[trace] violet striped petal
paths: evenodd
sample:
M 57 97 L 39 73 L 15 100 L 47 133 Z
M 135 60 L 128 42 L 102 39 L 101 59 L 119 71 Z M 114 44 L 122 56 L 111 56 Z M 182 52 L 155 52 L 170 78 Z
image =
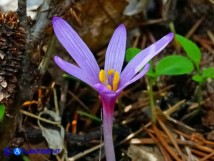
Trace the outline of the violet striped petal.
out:
M 132 79 L 135 74 L 141 70 L 146 63 L 147 63 L 156 55 L 162 50 L 165 48 L 168 43 L 172 41 L 173 37 L 173 33 L 170 33 L 168 34 L 156 42 L 145 49 L 143 50 L 138 54 L 130 61 L 122 72 L 121 75 L 121 86 L 122 86 L 131 79 Z
M 113 35 L 107 48 L 105 59 L 105 66 L 104 68 L 106 71 L 112 68 L 113 69 L 116 71 L 121 72 L 122 66 L 124 61 L 126 45 L 126 36 L 127 38 L 126 30 L 125 26 L 122 24 L 118 26 Z
M 112 91 L 107 88 L 106 87 L 106 86 L 101 83 L 96 83 L 98 84 L 94 84 L 93 88 L 96 89 L 96 90 L 99 94 L 100 95 L 104 97 L 107 96 L 111 97 L 115 97 L 118 95 L 116 93 Z
M 140 70 L 140 73 L 135 76 L 130 80 L 124 84 L 122 85 L 124 86 L 119 87 L 119 89 L 115 92 L 119 93 L 125 88 L 129 85 L 133 83 L 145 75 L 148 71 L 150 67 L 150 66 L 149 62 L 148 65 L 147 63 L 141 72 Z
M 79 36 L 66 21 L 59 17 L 54 17 L 52 21 L 54 31 L 58 39 L 65 48 L 69 53 L 73 59 L 74 59 L 81 69 L 84 69 L 84 71 L 88 71 L 91 75 L 93 77 L 98 77 L 98 74 L 100 69 L 93 55 L 87 46 L 82 40 Z
M 94 77 L 92 77 L 82 69 L 77 66 L 74 65 L 61 59 L 60 57 L 56 56 L 54 58 L 55 63 L 64 71 L 71 75 L 72 76 L 73 76 L 79 79 L 89 85 L 93 88 L 94 86 L 94 84 L 98 83 L 98 79 Z

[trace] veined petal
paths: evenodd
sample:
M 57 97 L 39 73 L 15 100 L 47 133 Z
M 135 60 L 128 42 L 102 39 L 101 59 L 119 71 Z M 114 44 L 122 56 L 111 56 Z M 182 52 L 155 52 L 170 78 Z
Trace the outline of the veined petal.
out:
M 148 71 L 150 67 L 150 66 L 149 62 L 148 65 L 147 63 L 141 72 L 140 70 L 140 73 L 135 76 L 130 80 L 123 85 L 124 86 L 119 87 L 118 91 L 115 92 L 119 93 L 125 88 L 129 85 L 133 83 L 145 75 Z
M 113 69 L 116 71 L 121 72 L 122 66 L 124 61 L 126 45 L 126 36 L 127 38 L 126 29 L 125 27 L 122 23 L 115 31 L 113 35 L 107 48 L 105 59 L 105 69 L 106 71 L 112 68 Z
M 172 41 L 173 37 L 173 33 L 170 33 L 168 34 L 156 42 L 145 49 L 143 50 L 132 59 L 125 68 L 122 72 L 121 75 L 121 84 L 122 86 L 131 79 L 132 79 L 135 74 L 141 70 L 146 63 L 147 63 L 156 55 L 162 50 L 165 48 L 168 43 Z
M 64 47 L 69 53 L 73 59 L 74 59 L 81 69 L 83 69 L 91 74 L 92 77 L 97 77 L 98 74 L 100 69 L 93 55 L 87 46 L 82 40 L 79 36 L 71 27 L 68 23 L 61 18 L 59 17 L 54 17 L 52 21 L 54 31 L 58 39 Z
M 106 87 L 106 86 L 101 83 L 98 83 L 94 84 L 93 88 L 95 88 L 98 93 L 102 96 L 115 97 L 117 96 L 115 92 L 112 91 L 107 88 Z
M 98 83 L 98 81 L 96 77 L 92 77 L 82 69 L 76 66 L 61 59 L 60 57 L 56 56 L 54 58 L 55 63 L 64 71 L 73 76 L 81 80 L 89 85 L 93 88 L 94 88 L 94 84 Z

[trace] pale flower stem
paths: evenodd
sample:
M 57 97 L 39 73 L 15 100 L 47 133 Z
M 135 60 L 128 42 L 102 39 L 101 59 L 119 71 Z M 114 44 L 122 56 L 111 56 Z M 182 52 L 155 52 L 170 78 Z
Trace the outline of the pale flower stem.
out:
M 104 142 L 104 146 L 106 158 L 106 161 L 116 161 L 115 157 L 115 153 L 114 148 L 112 135 L 113 119 L 113 114 L 110 114 L 105 111 L 105 109 L 103 109 L 103 128 Z

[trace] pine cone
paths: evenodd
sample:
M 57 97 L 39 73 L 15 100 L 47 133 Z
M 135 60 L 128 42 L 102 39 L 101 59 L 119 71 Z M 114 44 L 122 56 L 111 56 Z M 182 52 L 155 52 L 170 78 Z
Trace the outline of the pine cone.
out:
M 12 103 L 12 101 L 17 87 L 18 79 L 17 80 L 19 73 L 20 75 L 21 61 L 22 57 L 25 50 L 25 33 L 24 28 L 20 25 L 18 17 L 16 13 L 12 12 L 4 13 L 0 12 L 0 103 L 7 103 L 5 104 Z

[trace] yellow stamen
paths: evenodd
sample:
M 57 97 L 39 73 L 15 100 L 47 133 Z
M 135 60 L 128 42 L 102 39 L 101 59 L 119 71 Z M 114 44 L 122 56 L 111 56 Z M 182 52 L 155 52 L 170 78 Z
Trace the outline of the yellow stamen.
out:
M 112 83 L 114 93 L 118 88 L 119 80 L 120 80 L 120 76 L 118 71 L 117 70 L 114 74 L 113 82 Z
M 107 75 L 112 75 L 114 71 L 114 69 L 110 68 L 112 69 L 109 69 L 107 73 L 109 74 Z
M 110 90 L 112 90 L 112 87 L 109 85 L 105 86 Z
M 99 76 L 99 81 L 107 87 L 105 88 L 109 88 L 108 89 L 115 92 L 118 88 L 118 85 L 120 80 L 120 76 L 119 72 L 114 70 L 115 69 L 110 68 L 112 69 L 109 69 L 106 73 L 106 71 L 102 69 L 101 71 L 100 69 Z M 108 84 L 110 83 L 108 81 L 112 79 L 113 76 L 113 79 L 112 83 Z M 107 76 L 106 74 L 107 72 Z
M 107 79 L 106 77 L 105 70 L 101 69 L 103 70 L 100 70 L 99 75 L 99 79 L 101 83 L 105 83 Z

